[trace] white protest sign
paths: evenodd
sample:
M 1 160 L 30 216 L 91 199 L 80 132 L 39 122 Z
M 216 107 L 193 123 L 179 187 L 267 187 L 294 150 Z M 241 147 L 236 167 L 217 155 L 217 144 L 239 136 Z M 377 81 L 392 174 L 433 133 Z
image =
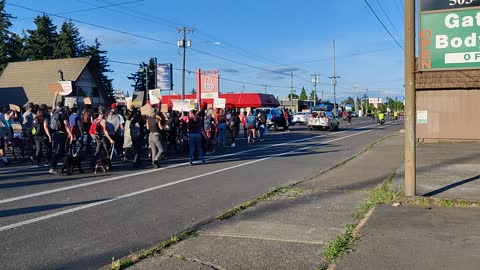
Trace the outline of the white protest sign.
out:
M 176 111 L 189 111 L 190 109 L 190 101 L 188 100 L 172 100 L 173 107 L 172 109 Z
M 226 106 L 226 99 L 224 98 L 215 98 L 214 101 L 214 106 L 215 108 L 219 108 L 224 109 Z
M 149 90 L 149 95 L 150 103 L 153 104 L 159 104 L 161 101 L 162 97 L 160 91 L 160 89 L 152 89 L 154 90 Z
M 72 108 L 76 106 L 76 98 L 74 97 L 65 97 L 64 104 L 67 107 Z

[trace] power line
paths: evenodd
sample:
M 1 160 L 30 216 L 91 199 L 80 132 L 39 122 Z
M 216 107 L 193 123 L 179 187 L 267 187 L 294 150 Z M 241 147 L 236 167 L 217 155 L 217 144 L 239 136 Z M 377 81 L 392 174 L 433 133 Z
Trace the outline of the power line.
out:
M 65 12 L 58 13 L 55 15 L 61 15 L 77 13 L 88 11 L 90 11 L 100 9 L 104 9 L 110 7 L 119 6 L 133 3 L 142 2 L 145 0 L 136 0 L 134 1 L 125 2 L 119 3 L 112 3 L 108 5 L 102 6 L 97 6 L 93 8 L 91 8 L 76 10 Z M 36 17 L 30 17 L 28 18 L 14 19 L 18 21 L 30 19 L 34 19 Z
M 390 19 L 389 15 L 387 13 L 383 7 L 379 0 L 376 0 L 376 1 L 380 7 L 382 11 L 386 17 L 388 21 L 397 35 L 399 38 L 400 36 L 400 35 L 395 26 Z
M 264 87 L 266 86 L 272 88 L 281 88 L 290 89 L 290 87 L 289 86 L 285 86 L 273 85 L 262 83 L 264 84 L 258 83 L 246 82 L 223 77 L 224 76 L 219 76 L 220 81 L 221 80 L 243 84 L 255 86 L 260 86 Z M 109 59 L 109 62 L 114 63 L 122 64 L 126 65 L 139 66 L 139 64 L 137 63 L 132 63 L 123 61 L 113 60 Z M 189 69 L 186 69 L 184 70 L 190 74 L 194 74 L 197 72 Z M 183 71 L 183 69 L 177 68 L 172 68 L 173 70 L 178 71 Z M 207 76 L 209 75 L 204 75 Z
M 380 23 L 390 36 L 403 51 L 404 49 L 404 48 L 399 42 L 392 34 L 385 25 L 382 21 L 378 16 L 375 11 L 372 7 L 367 0 L 364 0 L 364 1 L 368 6 L 375 16 Z
M 167 25 L 174 28 L 178 28 L 177 25 L 181 25 L 179 23 L 154 15 L 149 14 L 138 10 L 131 7 L 128 11 L 135 14 L 139 14 L 145 16 L 149 18 L 156 18 L 164 22 L 167 22 Z M 274 63 L 276 62 L 264 57 L 260 56 L 250 53 L 246 50 L 223 41 L 222 44 L 225 44 L 230 47 L 243 52 L 244 57 L 249 54 L 255 57 L 248 56 L 246 57 L 253 59 L 257 61 L 258 60 L 253 58 L 262 58 L 270 62 Z M 190 27 L 201 35 L 208 37 L 213 38 L 213 40 L 221 40 L 214 37 L 214 36 L 204 31 L 200 31 L 199 29 L 194 27 Z M 226 58 L 220 58 L 220 59 L 242 65 L 246 64 L 236 61 L 236 62 Z M 201 53 L 215 57 L 214 55 L 203 52 L 198 50 L 197 52 Z M 310 71 L 301 68 L 297 68 L 298 70 L 302 70 L 310 74 Z M 297 76 L 294 76 L 306 82 L 310 81 Z M 112 3 L 112 2 L 105 0 L 98 0 L 105 3 Z M 263 69 L 275 73 L 284 73 L 282 72 L 276 72 L 272 70 L 267 69 Z M 154 21 L 150 19 L 145 19 L 151 22 L 158 23 L 158 21 Z M 256 66 L 252 65 L 252 67 L 258 69 L 262 69 Z M 203 40 L 210 42 L 210 40 L 204 38 Z M 81 1 L 89 4 L 91 4 L 85 1 Z M 112 11 L 119 12 L 121 11 L 114 10 Z M 133 17 L 139 18 L 137 15 Z M 140 17 L 142 20 L 146 18 Z M 282 75 L 288 75 L 287 73 Z M 224 46 L 219 46 L 225 48 Z M 125 14 L 124 12 L 121 13 Z M 134 15 L 129 15 L 132 16 Z

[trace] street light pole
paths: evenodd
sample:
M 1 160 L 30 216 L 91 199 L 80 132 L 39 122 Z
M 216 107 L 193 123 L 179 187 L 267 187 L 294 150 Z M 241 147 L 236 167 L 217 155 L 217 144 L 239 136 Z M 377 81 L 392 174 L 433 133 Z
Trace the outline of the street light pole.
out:
M 292 111 L 293 107 L 293 72 L 291 72 L 291 95 L 290 93 L 291 102 L 290 111 Z
M 332 79 L 332 81 L 334 92 L 334 115 L 337 116 L 338 111 L 337 113 L 336 96 L 336 90 L 337 78 L 340 78 L 340 76 L 336 76 L 336 55 L 335 40 L 333 40 L 333 76 L 328 78 Z
M 316 73 L 314 74 L 312 74 L 312 81 L 314 84 L 314 97 L 313 95 L 314 103 L 314 107 L 316 107 L 316 100 L 317 96 L 316 94 L 317 90 L 318 76 Z

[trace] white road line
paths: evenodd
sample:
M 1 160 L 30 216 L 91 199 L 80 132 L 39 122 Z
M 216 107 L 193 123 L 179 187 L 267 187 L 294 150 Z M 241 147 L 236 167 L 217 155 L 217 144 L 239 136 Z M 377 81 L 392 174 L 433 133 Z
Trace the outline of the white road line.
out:
M 165 167 L 156 169 L 152 169 L 138 172 L 109 178 L 80 184 L 53 189 L 10 198 L 0 200 L 0 204 L 4 204 L 12 202 L 26 199 L 50 194 L 89 186 L 104 183 L 147 174 L 156 172 L 188 165 L 188 162 L 171 165 Z M 339 134 L 354 130 L 368 127 L 379 126 L 378 124 L 354 128 L 353 130 L 349 130 L 341 131 L 329 134 L 320 135 L 277 144 L 265 146 L 248 150 L 241 151 L 229 154 L 221 155 L 208 158 L 205 160 L 214 160 L 237 155 L 265 149 L 270 148 L 287 145 L 293 143 L 311 140 L 335 134 Z
M 316 147 L 351 137 L 366 133 L 372 130 L 367 130 L 361 132 L 323 142 L 318 144 L 304 147 L 290 151 L 282 153 L 271 155 L 267 157 L 255 160 L 210 172 L 195 176 L 194 176 L 168 183 L 145 189 L 115 197 L 101 201 L 65 210 L 31 219 L 16 223 L 0 227 L 0 232 L 6 231 L 12 229 L 45 220 L 56 217 L 86 209 L 101 205 L 119 200 L 138 195 L 167 187 L 201 178 L 207 176 L 230 170 L 278 157 L 287 155 L 293 153 L 312 148 Z

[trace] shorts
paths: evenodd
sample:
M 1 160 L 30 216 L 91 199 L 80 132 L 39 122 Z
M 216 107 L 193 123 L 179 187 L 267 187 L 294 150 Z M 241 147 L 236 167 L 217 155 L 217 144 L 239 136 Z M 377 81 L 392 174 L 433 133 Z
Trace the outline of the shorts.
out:
M 4 137 L 0 137 L 0 150 L 5 150 L 5 138 Z

